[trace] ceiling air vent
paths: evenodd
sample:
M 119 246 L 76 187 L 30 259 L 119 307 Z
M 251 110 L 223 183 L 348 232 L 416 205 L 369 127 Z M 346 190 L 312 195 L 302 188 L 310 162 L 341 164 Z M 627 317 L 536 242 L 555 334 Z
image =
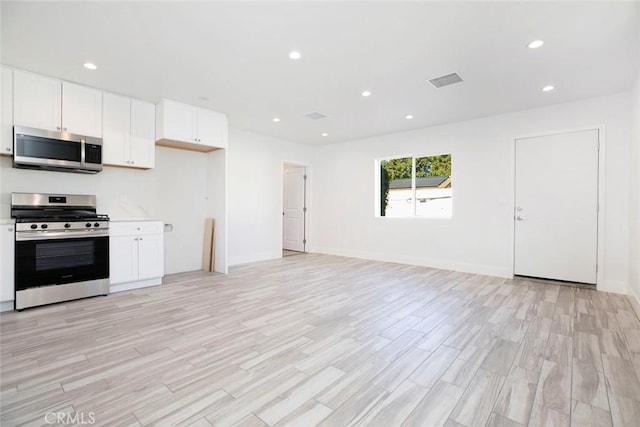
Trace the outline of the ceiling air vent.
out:
M 446 75 L 429 80 L 430 83 L 437 88 L 439 88 L 450 85 L 462 82 L 462 78 L 456 73 L 453 73 Z
M 313 120 L 318 120 L 327 117 L 326 115 L 316 112 L 311 112 L 313 113 L 306 114 L 305 117 L 306 117 Z

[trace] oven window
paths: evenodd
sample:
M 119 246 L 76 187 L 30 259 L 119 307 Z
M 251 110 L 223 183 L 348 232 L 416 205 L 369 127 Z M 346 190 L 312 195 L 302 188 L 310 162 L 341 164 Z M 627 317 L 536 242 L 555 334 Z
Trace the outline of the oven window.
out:
M 95 261 L 94 241 L 65 241 L 63 242 L 56 242 L 38 243 L 36 246 L 36 255 L 35 259 L 36 267 L 36 271 L 41 271 L 64 268 L 70 268 L 94 265 Z
M 108 278 L 109 274 L 109 236 L 104 236 L 81 238 L 16 241 L 15 278 L 15 287 L 16 291 L 27 289 L 33 287 L 61 284 Z

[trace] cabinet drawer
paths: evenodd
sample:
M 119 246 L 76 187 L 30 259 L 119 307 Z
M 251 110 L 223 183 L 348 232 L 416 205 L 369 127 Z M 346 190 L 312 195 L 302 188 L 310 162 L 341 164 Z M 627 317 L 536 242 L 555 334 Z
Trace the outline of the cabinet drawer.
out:
M 154 234 L 159 234 L 163 233 L 163 222 L 159 221 L 145 221 L 123 222 L 110 222 L 110 235 L 113 236 L 141 235 Z

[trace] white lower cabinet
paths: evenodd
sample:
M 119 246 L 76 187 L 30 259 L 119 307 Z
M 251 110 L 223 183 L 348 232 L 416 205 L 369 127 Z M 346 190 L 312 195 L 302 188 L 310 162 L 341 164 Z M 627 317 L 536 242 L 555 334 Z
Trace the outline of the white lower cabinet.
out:
M 162 221 L 111 221 L 110 226 L 110 276 L 111 292 L 115 292 L 160 284 L 164 273 L 163 226 Z
M 13 221 L 0 221 L 0 311 L 12 310 L 14 298 L 14 268 L 15 242 L 14 238 L 15 234 L 15 225 Z

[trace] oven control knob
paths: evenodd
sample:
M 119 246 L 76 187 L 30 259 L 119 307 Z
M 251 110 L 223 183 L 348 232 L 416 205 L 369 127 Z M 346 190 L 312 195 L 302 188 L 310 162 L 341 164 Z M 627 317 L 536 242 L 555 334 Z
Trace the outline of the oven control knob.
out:
M 95 224 L 94 222 L 94 227 L 100 227 L 100 223 L 96 222 Z
M 67 223 L 63 226 L 66 228 L 70 228 L 71 226 L 71 224 L 69 223 Z
M 30 227 L 31 229 L 35 229 L 37 228 L 37 224 L 31 224 Z
M 47 229 L 48 227 L 48 225 L 46 224 L 42 224 L 41 227 L 43 229 Z
M 92 224 L 90 223 L 86 223 L 85 226 L 87 227 L 91 227 Z

